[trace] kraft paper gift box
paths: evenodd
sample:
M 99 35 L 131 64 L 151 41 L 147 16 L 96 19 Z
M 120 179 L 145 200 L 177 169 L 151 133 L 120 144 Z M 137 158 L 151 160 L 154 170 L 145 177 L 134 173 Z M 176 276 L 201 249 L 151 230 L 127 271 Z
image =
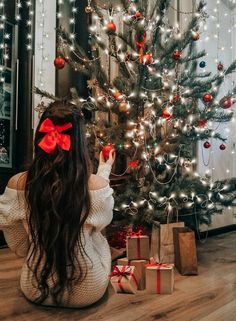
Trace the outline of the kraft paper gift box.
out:
M 194 232 L 190 229 L 186 227 L 184 228 L 173 228 L 174 249 L 175 251 L 175 265 L 179 272 L 183 275 L 197 275 L 198 273 L 198 269 L 197 256 L 195 236 Z
M 133 236 L 128 236 L 127 239 L 126 247 L 127 255 L 128 260 L 149 260 L 150 254 L 149 241 L 149 237 L 145 235 L 131 235 Z
M 133 266 L 126 266 L 118 265 L 114 267 L 113 271 L 110 275 L 110 281 L 116 293 L 131 293 L 135 294 L 137 291 L 139 279 L 139 276 L 135 267 Z
M 172 264 L 153 263 L 151 264 L 147 264 L 146 267 L 146 293 L 155 294 L 170 294 L 173 292 L 174 286 L 174 265 Z
M 137 272 L 139 276 L 138 290 L 144 290 L 145 288 L 145 265 L 149 263 L 149 260 L 128 260 L 128 258 L 120 258 L 122 259 L 118 259 L 117 262 L 118 265 L 135 266 Z
M 156 262 L 161 262 L 174 264 L 175 260 L 174 251 L 173 228 L 176 227 L 183 227 L 185 226 L 184 222 L 177 222 L 173 223 L 161 224 L 158 226 L 153 225 L 151 237 L 151 247 L 150 256 L 154 258 Z

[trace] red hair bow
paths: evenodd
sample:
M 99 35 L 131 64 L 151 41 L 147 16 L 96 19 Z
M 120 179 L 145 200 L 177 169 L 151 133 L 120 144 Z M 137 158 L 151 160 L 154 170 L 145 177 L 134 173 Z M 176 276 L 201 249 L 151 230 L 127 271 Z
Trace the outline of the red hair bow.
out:
M 43 132 L 47 133 L 42 139 L 38 145 L 41 149 L 42 149 L 47 153 L 51 153 L 56 147 L 58 145 L 64 150 L 69 151 L 71 146 L 71 140 L 70 135 L 60 133 L 70 128 L 72 128 L 72 123 L 66 123 L 62 125 L 54 125 L 50 118 L 46 118 L 42 123 L 39 129 L 39 132 Z

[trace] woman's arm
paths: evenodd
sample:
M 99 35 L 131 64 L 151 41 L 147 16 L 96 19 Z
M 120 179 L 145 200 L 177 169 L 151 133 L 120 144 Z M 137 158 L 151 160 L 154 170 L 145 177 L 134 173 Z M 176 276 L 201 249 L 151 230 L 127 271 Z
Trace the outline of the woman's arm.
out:
M 111 150 L 109 154 L 109 157 L 107 161 L 106 162 L 103 156 L 102 152 L 100 152 L 99 161 L 99 166 L 97 171 L 97 175 L 102 177 L 108 181 L 109 183 L 109 178 L 111 171 L 112 166 L 115 160 L 116 155 L 114 150 Z
M 14 252 L 17 256 L 22 257 L 26 257 L 29 247 L 29 240 L 28 235 L 26 231 L 22 222 L 21 221 L 6 227 L 4 227 L 3 230 L 4 236 L 7 243 L 12 252 Z
M 3 195 L 0 196 L 0 228 L 3 232 L 7 243 L 11 250 L 18 256 L 23 257 L 27 255 L 29 243 L 28 235 L 26 230 L 24 226 L 25 214 L 24 199 L 24 195 L 23 190 L 17 190 L 17 187 L 19 187 L 19 177 L 22 177 L 22 174 L 18 174 L 10 179 Z

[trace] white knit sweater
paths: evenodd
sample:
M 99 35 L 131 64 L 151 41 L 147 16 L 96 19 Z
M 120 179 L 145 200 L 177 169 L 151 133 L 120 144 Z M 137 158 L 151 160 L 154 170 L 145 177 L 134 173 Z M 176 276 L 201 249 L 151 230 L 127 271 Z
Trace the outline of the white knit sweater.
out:
M 62 305 L 69 307 L 81 307 L 89 305 L 95 302 L 101 298 L 105 292 L 108 285 L 108 276 L 111 266 L 111 256 L 109 246 L 107 241 L 101 233 L 101 230 L 111 222 L 114 203 L 113 192 L 108 183 L 107 187 L 97 190 L 90 190 L 91 204 L 91 209 L 84 226 L 84 244 L 85 250 L 91 260 L 85 258 L 87 265 L 87 275 L 81 285 L 75 285 L 70 293 L 66 291 L 63 296 Z M 3 230 L 6 241 L 13 252 L 22 257 L 27 258 L 28 253 L 29 238 L 27 233 L 26 210 L 24 195 L 24 191 L 19 191 L 6 187 L 4 194 L 0 196 L 0 229 Z M 23 264 L 20 282 L 21 289 L 26 297 L 33 302 L 39 294 L 37 289 L 36 282 L 32 273 L 28 268 L 25 260 Z M 99 166 L 97 175 L 101 176 L 108 180 L 111 168 L 107 163 Z M 50 296 L 43 304 L 48 305 L 53 305 L 51 298 Z M 78 257 L 82 267 L 86 263 Z

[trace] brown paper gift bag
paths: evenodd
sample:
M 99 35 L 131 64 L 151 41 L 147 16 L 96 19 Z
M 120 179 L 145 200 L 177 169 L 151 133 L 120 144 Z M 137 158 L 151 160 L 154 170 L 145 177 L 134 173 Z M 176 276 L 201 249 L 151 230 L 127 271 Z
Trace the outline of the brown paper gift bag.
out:
M 174 254 L 173 228 L 176 227 L 184 227 L 186 223 L 182 222 L 176 222 L 174 223 L 161 224 L 158 226 L 153 225 L 151 239 L 151 251 L 150 256 L 153 257 L 156 262 L 167 263 L 175 263 Z
M 194 232 L 190 229 L 186 227 L 184 228 L 173 228 L 174 249 L 175 253 L 175 264 L 180 274 L 185 275 L 197 275 L 198 273 L 197 255 L 196 246 L 195 236 Z
M 170 294 L 173 292 L 174 286 L 174 265 L 172 264 L 161 264 L 156 263 L 158 264 L 147 264 L 146 267 L 146 293 L 157 294 Z
M 128 258 L 120 258 L 122 259 L 118 259 L 117 262 L 118 265 L 135 266 L 136 270 L 139 275 L 140 280 L 138 284 L 138 290 L 144 290 L 145 288 L 145 265 L 149 263 L 149 260 L 128 260 Z
M 137 291 L 139 279 L 139 276 L 135 267 L 133 266 L 124 266 L 119 265 L 115 266 L 113 271 L 110 276 L 110 281 L 116 293 L 131 293 L 135 294 Z
M 133 235 L 135 236 L 128 236 L 127 239 L 126 247 L 127 251 L 127 256 L 128 260 L 149 260 L 150 256 L 149 237 L 145 235 L 138 235 L 140 236 Z

